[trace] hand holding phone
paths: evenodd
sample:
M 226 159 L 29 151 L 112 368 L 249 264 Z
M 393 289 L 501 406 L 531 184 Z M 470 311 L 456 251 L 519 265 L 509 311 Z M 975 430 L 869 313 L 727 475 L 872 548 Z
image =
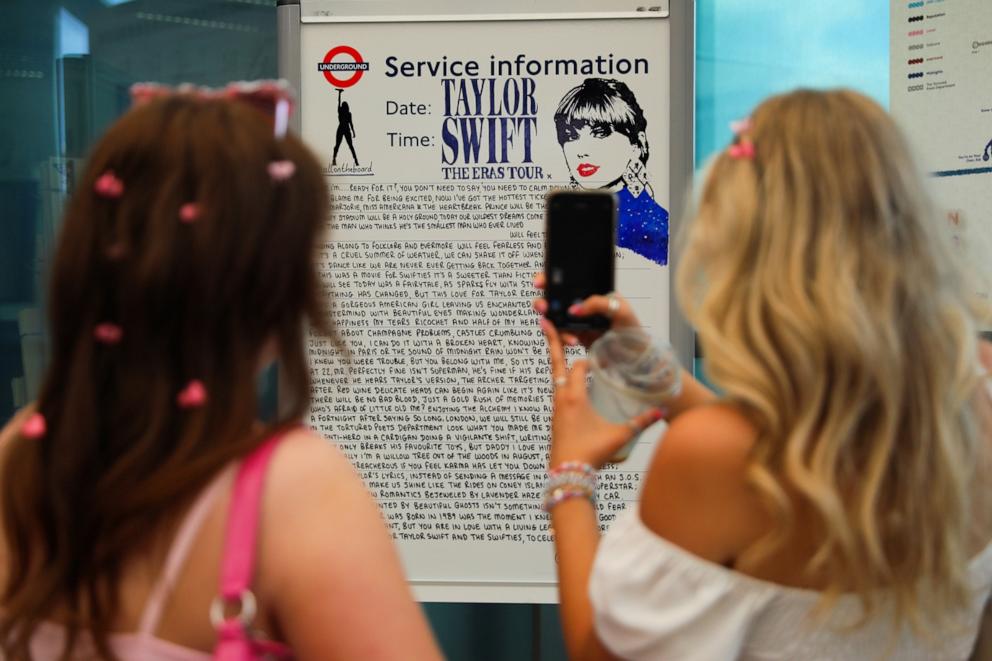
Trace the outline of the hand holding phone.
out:
M 567 309 L 593 295 L 604 295 L 613 291 L 615 285 L 616 199 L 608 191 L 554 191 L 546 197 L 545 274 L 545 297 L 547 301 L 547 318 L 559 329 L 572 331 L 601 330 L 609 327 L 610 320 L 603 315 L 575 317 Z

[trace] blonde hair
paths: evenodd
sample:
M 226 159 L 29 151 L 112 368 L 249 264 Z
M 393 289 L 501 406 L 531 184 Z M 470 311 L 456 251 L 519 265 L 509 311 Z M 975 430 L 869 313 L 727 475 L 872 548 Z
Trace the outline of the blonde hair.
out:
M 759 430 L 750 476 L 780 525 L 745 554 L 746 563 L 766 558 L 795 533 L 799 517 L 814 528 L 820 544 L 807 569 L 826 582 L 820 613 L 828 611 L 842 593 L 856 592 L 864 606 L 862 623 L 879 612 L 883 593 L 898 622 L 908 620 L 918 631 L 968 602 L 968 542 L 974 476 L 981 440 L 975 413 L 978 311 L 941 238 L 939 220 L 932 212 L 905 141 L 885 111 L 865 97 L 851 91 L 802 91 L 769 99 L 756 109 L 744 139 L 755 145 L 754 158 L 734 158 L 726 152 L 714 161 L 693 222 L 688 225 L 676 282 L 681 302 L 703 345 L 710 378 L 751 418 Z

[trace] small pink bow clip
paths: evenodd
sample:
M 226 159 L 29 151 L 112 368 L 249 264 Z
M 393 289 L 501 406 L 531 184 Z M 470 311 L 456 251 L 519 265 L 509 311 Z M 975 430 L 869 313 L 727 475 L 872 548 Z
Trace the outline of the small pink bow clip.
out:
M 122 180 L 118 178 L 112 170 L 108 170 L 98 177 L 94 185 L 94 189 L 97 194 L 108 199 L 120 198 L 124 191 L 124 184 Z
M 174 87 L 153 83 L 139 83 L 132 86 L 130 92 L 133 104 L 137 106 L 162 98 L 178 95 L 184 95 L 201 100 L 226 99 L 245 103 L 264 113 L 272 119 L 275 137 L 283 138 L 288 130 L 289 121 L 295 102 L 295 94 L 287 82 L 283 80 L 234 81 L 222 88 L 209 88 L 188 84 L 184 84 Z
M 728 153 L 731 158 L 738 159 L 753 159 L 755 155 L 755 148 L 753 143 L 745 140 L 734 144 L 729 147 Z
M 740 135 L 751 130 L 753 125 L 750 116 L 745 118 L 730 122 L 730 128 L 735 135 Z
M 110 345 L 114 345 L 119 343 L 123 336 L 123 330 L 119 325 L 109 322 L 105 322 L 97 325 L 94 329 L 94 336 L 97 341 L 103 344 Z
M 35 440 L 43 437 L 47 432 L 47 428 L 46 421 L 43 415 L 39 413 L 34 413 L 24 422 L 21 428 L 21 433 L 24 437 Z
M 285 181 L 292 177 L 296 169 L 295 163 L 290 160 L 280 160 L 270 162 L 267 167 L 269 175 L 273 180 L 278 182 Z
M 177 395 L 177 403 L 180 408 L 188 409 L 202 406 L 207 400 L 207 391 L 202 381 L 194 379 L 189 382 Z
M 200 218 L 202 211 L 200 205 L 194 202 L 190 202 L 182 205 L 179 211 L 179 217 L 182 222 L 188 224 L 195 222 Z
M 753 159 L 755 155 L 755 150 L 753 142 L 746 138 L 744 134 L 750 132 L 753 126 L 750 116 L 742 119 L 730 122 L 730 128 L 737 137 L 737 141 L 728 148 L 728 153 L 731 158 L 738 159 Z

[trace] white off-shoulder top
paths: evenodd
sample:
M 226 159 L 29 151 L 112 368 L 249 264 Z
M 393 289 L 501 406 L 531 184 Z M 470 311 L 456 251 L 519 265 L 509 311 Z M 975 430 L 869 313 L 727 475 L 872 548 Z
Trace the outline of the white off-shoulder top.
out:
M 821 594 L 815 591 L 786 587 L 747 576 L 694 555 L 655 534 L 642 523 L 636 506 L 623 513 L 603 538 L 596 557 L 589 587 L 597 634 L 602 643 L 619 658 L 638 660 L 717 661 L 725 659 L 769 660 L 882 659 L 916 660 L 967 659 L 974 645 L 983 609 L 992 589 L 992 543 L 970 563 L 970 581 L 975 593 L 967 611 L 960 614 L 955 629 L 933 641 L 920 640 L 906 626 L 895 635 L 889 620 L 878 616 L 859 629 L 845 631 L 826 623 L 812 624 L 810 614 Z M 852 595 L 844 595 L 829 620 L 839 625 L 857 620 L 861 603 Z

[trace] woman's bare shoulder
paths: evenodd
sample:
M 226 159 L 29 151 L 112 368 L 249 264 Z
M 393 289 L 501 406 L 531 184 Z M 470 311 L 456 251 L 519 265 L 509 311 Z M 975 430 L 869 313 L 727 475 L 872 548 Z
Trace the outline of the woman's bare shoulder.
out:
M 360 513 L 366 516 L 374 515 L 378 522 L 378 511 L 363 481 L 343 451 L 334 442 L 309 429 L 301 428 L 289 432 L 276 452 L 267 476 L 265 506 L 266 510 L 279 514 L 273 518 L 276 526 L 302 528 L 311 525 L 324 527 L 338 525 L 354 525 L 353 516 Z
M 301 515 L 323 516 L 325 521 L 332 520 L 336 513 L 323 511 L 329 503 L 338 503 L 343 500 L 362 499 L 369 497 L 364 483 L 346 455 L 334 442 L 307 428 L 300 428 L 289 432 L 274 455 L 271 468 L 267 476 L 266 501 L 276 508 L 293 510 Z
M 272 605 L 282 632 L 301 658 L 388 658 L 439 659 L 425 619 L 413 599 L 384 517 L 362 480 L 343 452 L 331 441 L 310 430 L 291 431 L 275 454 L 267 481 L 262 520 L 263 531 L 260 564 L 260 589 Z M 342 624 L 329 636 L 327 622 Z
M 0 477 L 7 462 L 10 449 L 22 425 L 36 410 L 35 405 L 31 404 L 17 411 L 11 419 L 0 430 Z M 0 584 L 6 583 L 7 549 L 4 525 L 0 525 Z
M 758 431 L 754 424 L 738 407 L 724 401 L 693 408 L 674 419 L 659 445 L 646 478 L 641 503 L 641 517 L 646 526 L 657 534 L 701 557 L 716 562 L 729 562 L 768 528 L 767 514 L 749 480 L 752 450 Z
M 652 468 L 688 470 L 692 473 L 699 472 L 699 477 L 709 478 L 718 477 L 726 478 L 746 470 L 757 434 L 757 428 L 738 406 L 724 401 L 693 407 L 672 421 L 654 458 Z
M 305 427 L 300 427 L 287 433 L 274 458 L 273 473 L 277 479 L 283 478 L 292 481 L 314 479 L 323 480 L 330 473 L 353 470 L 350 461 L 335 443 L 313 430 Z
M 7 463 L 10 451 L 18 437 L 19 431 L 29 417 L 36 412 L 36 406 L 32 403 L 27 406 L 17 411 L 5 425 L 0 430 L 0 472 Z
M 266 479 L 262 521 L 270 533 L 263 535 L 262 541 L 268 553 L 263 553 L 263 570 L 269 569 L 282 579 L 293 573 L 298 564 L 299 554 L 307 551 L 324 555 L 329 560 L 342 550 L 340 539 L 354 530 L 382 524 L 377 508 L 362 480 L 342 451 L 333 443 L 314 431 L 302 428 L 288 433 L 273 457 Z M 280 561 L 266 564 L 266 558 Z
M 17 434 L 19 430 L 29 416 L 33 414 L 36 410 L 34 404 L 30 404 L 16 412 L 0 431 L 0 454 L 4 449 Z

